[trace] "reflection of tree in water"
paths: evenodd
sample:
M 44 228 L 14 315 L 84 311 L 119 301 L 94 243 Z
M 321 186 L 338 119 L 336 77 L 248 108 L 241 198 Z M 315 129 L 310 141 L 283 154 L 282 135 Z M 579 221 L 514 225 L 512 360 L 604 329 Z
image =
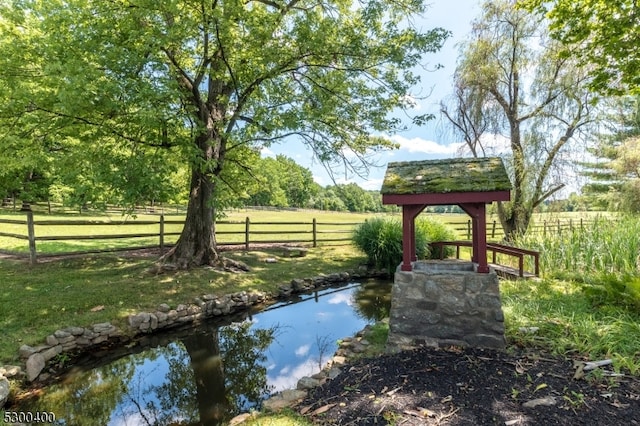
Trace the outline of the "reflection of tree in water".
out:
M 64 424 L 71 425 L 105 425 L 109 423 L 112 413 L 121 401 L 123 396 L 127 391 L 128 384 L 133 378 L 137 366 L 147 359 L 156 359 L 156 354 L 147 355 L 144 359 L 139 355 L 117 360 L 102 367 L 83 372 L 73 374 L 61 383 L 49 386 L 44 396 L 20 408 L 21 411 L 38 412 L 54 412 L 57 419 L 64 419 Z
M 354 301 L 355 299 L 354 310 L 359 317 L 370 321 L 378 321 L 386 317 L 388 317 L 391 303 L 391 284 L 383 281 L 369 281 L 359 286 L 354 292 Z
M 146 409 L 154 413 L 155 424 L 176 424 L 211 425 L 223 424 L 234 415 L 251 406 L 258 405 L 268 390 L 266 368 L 263 364 L 266 360 L 264 353 L 273 340 L 273 330 L 258 329 L 252 330 L 250 321 L 219 328 L 210 326 L 182 339 L 186 354 L 175 344 L 171 353 L 164 354 L 171 368 L 163 385 L 149 388 L 148 392 L 156 393 L 158 407 L 152 402 L 147 404 Z M 191 360 L 188 364 L 185 354 Z
M 213 324 L 202 327 L 166 346 L 121 358 L 104 366 L 84 372 L 61 384 L 50 386 L 43 397 L 20 409 L 32 411 L 52 411 L 68 425 L 107 425 L 113 417 L 118 424 L 165 425 L 215 425 L 224 424 L 232 417 L 242 411 L 259 404 L 268 392 L 265 351 L 273 341 L 275 329 L 252 329 L 252 322 L 247 321 L 219 328 Z M 149 368 L 157 358 L 163 358 L 168 365 L 168 372 L 161 371 L 165 364 L 159 363 L 153 368 Z M 150 383 L 160 378 L 161 384 Z

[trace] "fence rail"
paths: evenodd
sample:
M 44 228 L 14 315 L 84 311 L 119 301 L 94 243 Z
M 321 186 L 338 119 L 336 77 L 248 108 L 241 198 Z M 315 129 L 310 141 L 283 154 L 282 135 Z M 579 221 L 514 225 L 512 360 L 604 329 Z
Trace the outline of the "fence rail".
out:
M 180 235 L 184 220 L 166 219 L 164 215 L 159 215 L 157 220 L 137 220 L 125 222 L 90 220 L 66 220 L 34 219 L 34 213 L 27 210 L 25 219 L 0 219 L 0 228 L 8 224 L 13 232 L 0 231 L 0 237 L 28 241 L 28 256 L 34 264 L 37 260 L 38 255 L 42 257 L 67 254 L 78 254 L 149 248 L 158 248 L 162 251 Z M 353 229 L 362 222 L 341 222 L 335 221 L 319 222 L 315 218 L 305 221 L 253 221 L 247 216 L 244 220 L 226 220 L 216 222 L 217 243 L 224 245 L 236 245 L 248 250 L 251 244 L 307 244 L 315 247 L 319 244 L 342 244 L 350 241 Z M 581 219 L 545 220 L 541 223 L 530 226 L 529 232 L 546 234 L 550 232 L 558 233 L 579 228 L 583 228 L 594 221 Z M 99 240 L 112 240 L 111 244 L 105 243 L 104 247 L 60 252 L 60 248 L 37 251 L 38 243 L 76 241 L 80 246 L 82 241 L 96 241 Z M 447 223 L 455 232 L 458 239 L 471 239 L 472 225 L 469 221 L 454 221 Z M 494 220 L 487 223 L 487 238 L 491 241 L 496 242 L 502 239 L 503 231 L 499 222 Z M 69 235 L 52 234 L 57 227 L 75 227 L 90 228 L 88 233 Z M 18 250 L 10 250 L 0 247 L 0 252 L 16 255 L 26 256 L 27 252 Z M 126 232 L 133 226 L 143 228 L 145 232 Z M 15 232 L 18 226 L 26 226 L 26 234 Z M 112 232 L 98 232 L 99 229 L 108 229 Z M 39 227 L 48 227 L 41 233 Z M 112 242 L 116 240 L 122 240 L 117 244 Z
M 28 241 L 29 248 L 28 253 L 31 263 L 37 263 L 37 257 L 104 252 L 148 248 L 158 248 L 162 251 L 170 244 L 166 237 L 178 237 L 182 232 L 169 230 L 168 226 L 174 225 L 183 226 L 184 220 L 166 220 L 164 215 L 160 215 L 158 220 L 138 220 L 127 222 L 119 222 L 84 220 L 35 220 L 33 212 L 27 210 L 25 220 L 7 219 L 0 218 L 0 224 L 26 226 L 27 235 L 10 232 L 0 232 L 0 237 L 5 237 Z M 343 243 L 351 240 L 352 229 L 361 222 L 320 222 L 315 219 L 300 222 L 286 221 L 252 221 L 248 217 L 243 221 L 216 221 L 217 244 L 242 246 L 248 250 L 251 244 L 309 244 L 315 247 L 321 244 Z M 137 239 L 156 240 L 157 243 L 142 245 L 133 245 L 127 244 L 117 248 L 110 248 L 59 252 L 37 251 L 38 242 L 116 240 L 135 240 Z M 91 231 L 107 227 L 120 232 L 104 233 L 95 232 L 71 235 L 40 235 L 36 231 L 39 226 L 48 226 L 48 233 L 57 227 L 91 227 Z M 156 228 L 147 232 L 123 232 L 122 228 L 139 227 Z M 0 248 L 0 252 L 13 255 L 26 256 L 25 252 Z

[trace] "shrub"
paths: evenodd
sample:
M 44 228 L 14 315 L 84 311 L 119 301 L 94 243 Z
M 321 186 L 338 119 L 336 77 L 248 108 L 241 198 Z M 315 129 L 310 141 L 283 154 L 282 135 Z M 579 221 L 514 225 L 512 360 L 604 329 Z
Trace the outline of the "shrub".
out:
M 582 288 L 592 305 L 599 306 L 611 305 L 624 307 L 635 310 L 640 308 L 640 278 L 631 274 L 618 274 L 603 273 L 599 274 L 593 274 L 586 276 L 584 280 L 579 280 L 582 284 Z
M 367 255 L 369 264 L 379 269 L 386 268 L 389 273 L 393 273 L 402 260 L 402 224 L 398 218 L 372 218 L 357 226 L 352 237 L 355 246 Z M 416 221 L 416 256 L 420 259 L 431 258 L 429 243 L 433 241 L 449 240 L 453 239 L 454 232 L 442 224 L 425 218 L 421 218 Z M 447 254 L 453 253 L 453 249 L 448 247 Z M 440 258 L 439 251 L 433 256 Z
M 425 217 L 421 217 L 416 220 L 416 232 L 425 234 L 429 242 L 446 241 L 452 241 L 456 239 L 454 231 L 448 226 L 440 222 Z M 441 257 L 440 253 L 441 249 L 438 247 L 432 249 L 427 258 L 434 259 L 440 259 Z M 454 256 L 455 250 L 452 246 L 447 246 L 443 248 L 444 250 L 444 258 Z

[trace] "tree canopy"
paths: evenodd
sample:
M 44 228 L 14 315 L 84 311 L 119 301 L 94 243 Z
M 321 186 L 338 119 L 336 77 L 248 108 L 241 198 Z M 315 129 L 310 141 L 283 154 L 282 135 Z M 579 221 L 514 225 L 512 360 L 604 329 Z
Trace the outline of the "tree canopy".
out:
M 618 94 L 630 92 L 636 94 L 640 93 L 640 53 L 637 42 L 640 38 L 640 16 L 636 0 L 519 0 L 520 4 L 529 10 L 534 10 L 546 16 L 551 22 L 550 27 L 551 35 L 563 43 L 565 56 L 572 56 L 585 63 L 593 66 L 591 87 L 598 91 L 610 94 Z
M 156 176 L 168 173 L 148 166 L 170 165 L 169 157 L 189 168 L 189 200 L 185 226 L 176 246 L 163 259 L 182 268 L 205 264 L 219 264 L 213 218 L 224 200 L 220 188 L 242 182 L 260 148 L 294 137 L 303 142 L 320 162 L 341 162 L 357 168 L 371 151 L 392 146 L 390 141 L 372 135 L 393 133 L 404 125 L 389 112 L 407 108 L 407 95 L 420 78 L 412 70 L 425 60 L 424 55 L 438 50 L 449 33 L 441 28 L 420 33 L 408 19 L 427 10 L 422 0 L 343 0 L 235 1 L 171 0 L 160 2 L 141 0 L 98 1 L 94 0 L 38 1 L 4 0 L 0 5 L 0 82 L 4 104 L 0 117 L 4 124 L 0 144 L 15 144 L 14 158 L 27 157 L 27 149 L 49 159 L 54 151 L 63 159 L 77 153 L 92 159 L 91 166 L 110 179 L 121 179 L 127 162 Z M 150 182 L 148 178 L 122 181 L 135 195 L 150 190 L 136 186 Z M 421 123 L 426 117 L 415 117 Z

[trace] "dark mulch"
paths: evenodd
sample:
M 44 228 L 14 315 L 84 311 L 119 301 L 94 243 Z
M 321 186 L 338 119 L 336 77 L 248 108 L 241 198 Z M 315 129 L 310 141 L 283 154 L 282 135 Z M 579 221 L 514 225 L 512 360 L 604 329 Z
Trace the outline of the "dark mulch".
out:
M 640 378 L 627 376 L 612 378 L 603 374 L 605 367 L 580 379 L 574 379 L 574 361 L 520 352 L 508 353 L 470 349 L 455 349 L 443 350 L 423 348 L 415 350 L 358 361 L 345 367 L 338 377 L 311 391 L 308 397 L 298 407 L 299 411 L 320 425 L 598 425 L 640 425 Z M 554 401 L 554 405 L 539 405 L 529 409 L 523 404 L 537 399 Z

